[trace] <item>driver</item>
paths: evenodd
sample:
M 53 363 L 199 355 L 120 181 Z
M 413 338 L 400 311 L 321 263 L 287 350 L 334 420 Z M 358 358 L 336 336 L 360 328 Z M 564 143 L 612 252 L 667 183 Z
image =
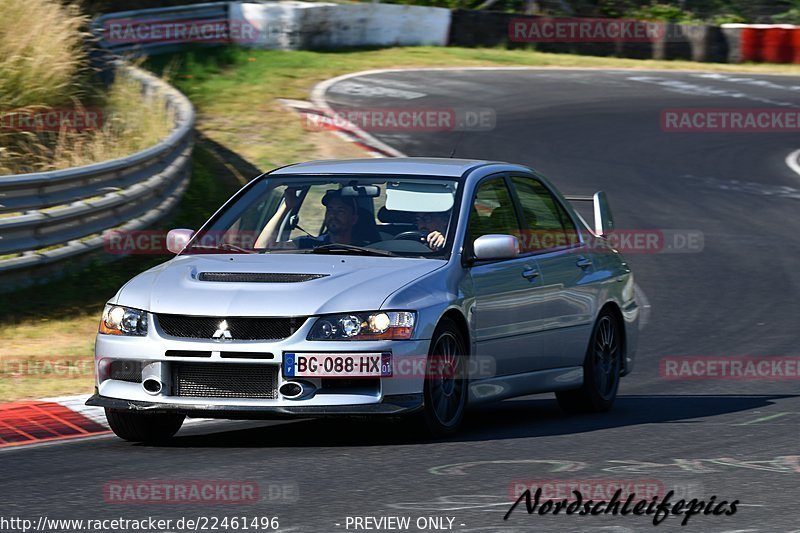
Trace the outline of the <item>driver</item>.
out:
M 300 206 L 300 199 L 297 195 L 298 189 L 289 187 L 284 194 L 284 201 L 262 231 L 255 243 L 255 248 L 262 248 L 268 245 L 272 248 L 294 247 L 304 249 L 332 243 L 341 244 L 361 245 L 366 244 L 354 236 L 354 230 L 359 220 L 359 211 L 357 201 L 353 196 L 343 196 L 340 192 L 335 190 L 329 191 L 322 197 L 322 203 L 326 208 L 324 219 L 325 226 L 327 231 L 318 237 L 310 236 L 302 236 L 283 243 L 277 243 L 278 227 L 288 213 Z
M 328 232 L 319 237 L 322 239 L 321 244 L 337 243 L 342 244 L 359 245 L 364 243 L 354 242 L 353 230 L 358 220 L 358 205 L 355 197 L 349 196 L 344 196 L 334 191 L 330 191 L 322 198 L 322 203 L 326 208 L 324 222 Z
M 432 250 L 437 251 L 443 249 L 445 242 L 445 236 L 449 222 L 450 216 L 450 210 L 443 212 L 418 212 L 415 216 L 415 222 L 419 231 L 426 233 L 425 242 Z

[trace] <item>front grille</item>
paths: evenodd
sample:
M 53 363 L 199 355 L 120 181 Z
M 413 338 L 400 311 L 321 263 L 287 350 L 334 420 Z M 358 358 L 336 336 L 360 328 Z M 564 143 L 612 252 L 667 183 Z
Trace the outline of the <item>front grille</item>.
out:
M 226 322 L 228 335 L 218 335 L 217 338 L 223 338 L 235 340 L 277 340 L 289 337 L 305 322 L 306 317 L 274 317 L 270 318 L 252 317 L 210 317 L 158 314 L 156 317 L 158 324 L 165 334 L 173 337 L 207 339 L 212 339 L 217 332 L 221 330 L 221 322 Z
M 304 282 L 313 280 L 328 276 L 328 274 L 308 274 L 286 273 L 242 273 L 220 272 L 201 272 L 197 278 L 201 281 L 226 282 L 247 282 L 270 283 L 287 283 Z
M 211 357 L 212 353 L 211 351 L 204 351 L 182 350 L 168 350 L 164 353 L 166 357 Z
M 274 359 L 274 354 L 267 352 L 242 352 L 220 351 L 220 358 L 228 358 L 251 359 Z
M 184 363 L 172 363 L 172 371 L 175 395 L 181 397 L 214 398 L 273 399 L 277 399 L 278 377 L 278 365 L 212 364 Z

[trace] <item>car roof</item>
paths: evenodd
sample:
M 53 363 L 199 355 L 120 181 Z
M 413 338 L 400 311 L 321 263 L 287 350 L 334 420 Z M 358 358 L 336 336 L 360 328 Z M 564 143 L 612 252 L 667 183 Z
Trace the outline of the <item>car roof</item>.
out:
M 368 158 L 366 159 L 334 160 L 321 160 L 295 164 L 280 168 L 270 173 L 274 175 L 299 174 L 340 174 L 344 175 L 359 174 L 382 174 L 415 175 L 451 177 L 460 177 L 474 168 L 497 163 L 481 160 L 442 158 Z

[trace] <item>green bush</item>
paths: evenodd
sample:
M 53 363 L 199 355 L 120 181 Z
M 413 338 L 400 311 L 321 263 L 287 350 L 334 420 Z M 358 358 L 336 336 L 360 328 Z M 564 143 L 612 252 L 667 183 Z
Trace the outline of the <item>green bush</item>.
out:
M 773 17 L 774 21 L 778 23 L 791 24 L 796 24 L 800 25 L 800 4 L 783 13 L 777 15 Z
M 682 23 L 697 22 L 698 18 L 690 11 L 683 10 L 678 6 L 670 4 L 656 3 L 638 7 L 630 10 L 625 13 L 624 18 L 653 21 L 659 21 L 677 23 Z

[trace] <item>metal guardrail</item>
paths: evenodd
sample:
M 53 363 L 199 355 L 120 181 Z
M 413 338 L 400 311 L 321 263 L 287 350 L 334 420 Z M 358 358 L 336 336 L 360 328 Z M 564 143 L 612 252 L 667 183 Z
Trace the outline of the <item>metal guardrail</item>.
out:
M 23 252 L 19 256 L 0 260 L 0 285 L 7 285 L 9 275 L 36 269 L 39 274 L 45 267 L 62 268 L 63 262 L 103 246 L 103 231 L 111 229 L 134 230 L 144 228 L 160 219 L 177 204 L 189 181 L 195 112 L 189 100 L 170 85 L 145 71 L 116 60 L 115 65 L 119 73 L 132 77 L 140 82 L 145 94 L 157 91 L 163 94 L 167 108 L 174 113 L 175 126 L 166 139 L 154 146 L 133 155 L 101 163 L 62 170 L 0 177 L 0 214 L 19 213 L 0 217 L 0 256 Z
M 117 23 L 124 25 L 128 23 L 143 24 L 149 23 L 164 24 L 171 22 L 184 22 L 189 20 L 193 22 L 214 21 L 223 21 L 227 24 L 229 17 L 229 2 L 214 2 L 208 3 L 150 9 L 145 9 L 111 13 L 95 18 L 92 23 L 92 31 L 101 47 L 117 54 L 134 55 L 149 55 L 172 52 L 184 49 L 186 43 L 177 43 L 164 39 L 147 43 L 128 43 L 121 39 L 116 39 L 109 36 L 107 31 L 112 24 Z M 201 43 L 194 46 L 202 46 Z

